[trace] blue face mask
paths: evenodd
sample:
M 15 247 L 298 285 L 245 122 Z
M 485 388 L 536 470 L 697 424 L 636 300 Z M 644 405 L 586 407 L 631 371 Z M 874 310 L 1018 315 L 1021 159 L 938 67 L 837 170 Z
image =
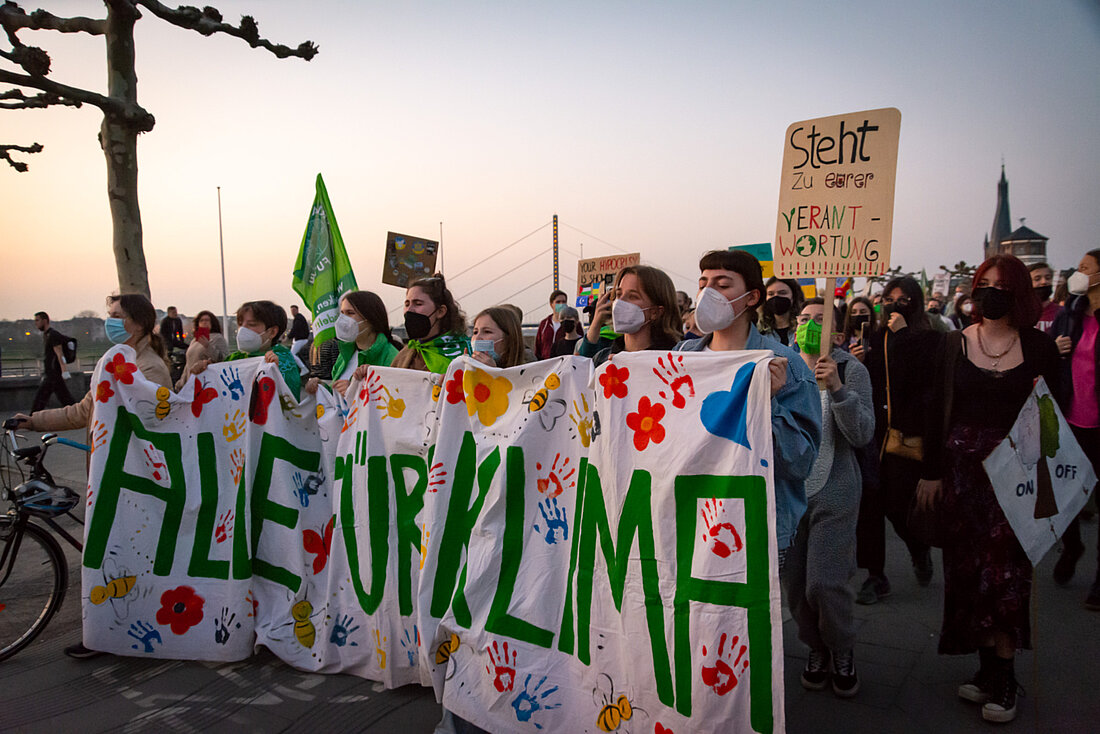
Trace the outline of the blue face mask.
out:
M 114 344 L 124 344 L 131 336 L 124 326 L 124 319 L 113 317 L 108 317 L 104 323 L 107 338 Z
M 499 363 L 500 358 L 495 349 L 496 340 L 482 340 L 476 339 L 472 341 L 472 350 L 476 352 L 481 352 L 488 353 L 494 361 Z

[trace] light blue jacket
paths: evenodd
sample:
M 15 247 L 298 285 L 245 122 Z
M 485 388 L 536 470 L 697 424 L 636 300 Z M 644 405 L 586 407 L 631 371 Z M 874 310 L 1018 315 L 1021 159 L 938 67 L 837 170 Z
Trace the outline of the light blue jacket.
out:
M 812 373 L 797 353 L 777 340 L 762 334 L 751 324 L 750 332 L 745 346 L 746 350 L 771 350 L 779 357 L 785 357 L 788 361 L 786 383 L 772 399 L 773 463 L 776 503 L 776 528 L 778 548 L 782 550 L 790 546 L 797 526 L 807 507 L 805 481 L 813 467 L 819 447 L 822 421 L 821 401 L 817 385 Z M 712 339 L 712 334 L 702 338 L 681 342 L 675 349 L 682 351 L 704 351 Z

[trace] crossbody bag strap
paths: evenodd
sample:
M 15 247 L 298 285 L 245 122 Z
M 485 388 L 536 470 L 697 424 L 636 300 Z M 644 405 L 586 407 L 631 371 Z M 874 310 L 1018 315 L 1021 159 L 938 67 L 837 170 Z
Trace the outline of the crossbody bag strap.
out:
M 887 416 L 887 430 L 884 435 L 882 445 L 880 448 L 880 460 L 883 458 L 892 428 L 892 406 L 890 382 L 890 375 L 888 355 L 888 344 L 889 328 L 883 330 L 883 350 L 886 380 Z

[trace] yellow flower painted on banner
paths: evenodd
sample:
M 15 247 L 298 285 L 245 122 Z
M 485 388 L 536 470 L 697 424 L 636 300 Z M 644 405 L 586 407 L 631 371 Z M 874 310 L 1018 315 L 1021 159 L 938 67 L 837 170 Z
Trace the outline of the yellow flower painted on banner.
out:
M 464 372 L 462 386 L 469 415 L 473 416 L 476 411 L 479 421 L 485 426 L 490 426 L 507 411 L 509 404 L 508 395 L 512 388 L 511 382 L 503 377 L 492 377 L 486 372 L 476 369 L 468 369 Z

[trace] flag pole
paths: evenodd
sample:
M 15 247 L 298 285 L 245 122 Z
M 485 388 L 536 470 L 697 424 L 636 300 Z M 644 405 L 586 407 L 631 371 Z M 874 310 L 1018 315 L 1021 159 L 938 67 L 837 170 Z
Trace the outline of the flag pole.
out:
M 220 186 L 217 187 L 218 210 L 219 238 L 219 243 L 221 262 L 222 296 L 223 294 L 223 315 L 222 332 L 228 337 L 229 332 L 228 327 L 228 316 L 224 256 L 224 243 L 222 221 L 222 216 L 220 190 Z
M 441 220 L 439 223 L 440 235 L 439 235 L 438 258 L 438 272 L 443 273 L 442 243 L 443 239 L 443 223 Z

